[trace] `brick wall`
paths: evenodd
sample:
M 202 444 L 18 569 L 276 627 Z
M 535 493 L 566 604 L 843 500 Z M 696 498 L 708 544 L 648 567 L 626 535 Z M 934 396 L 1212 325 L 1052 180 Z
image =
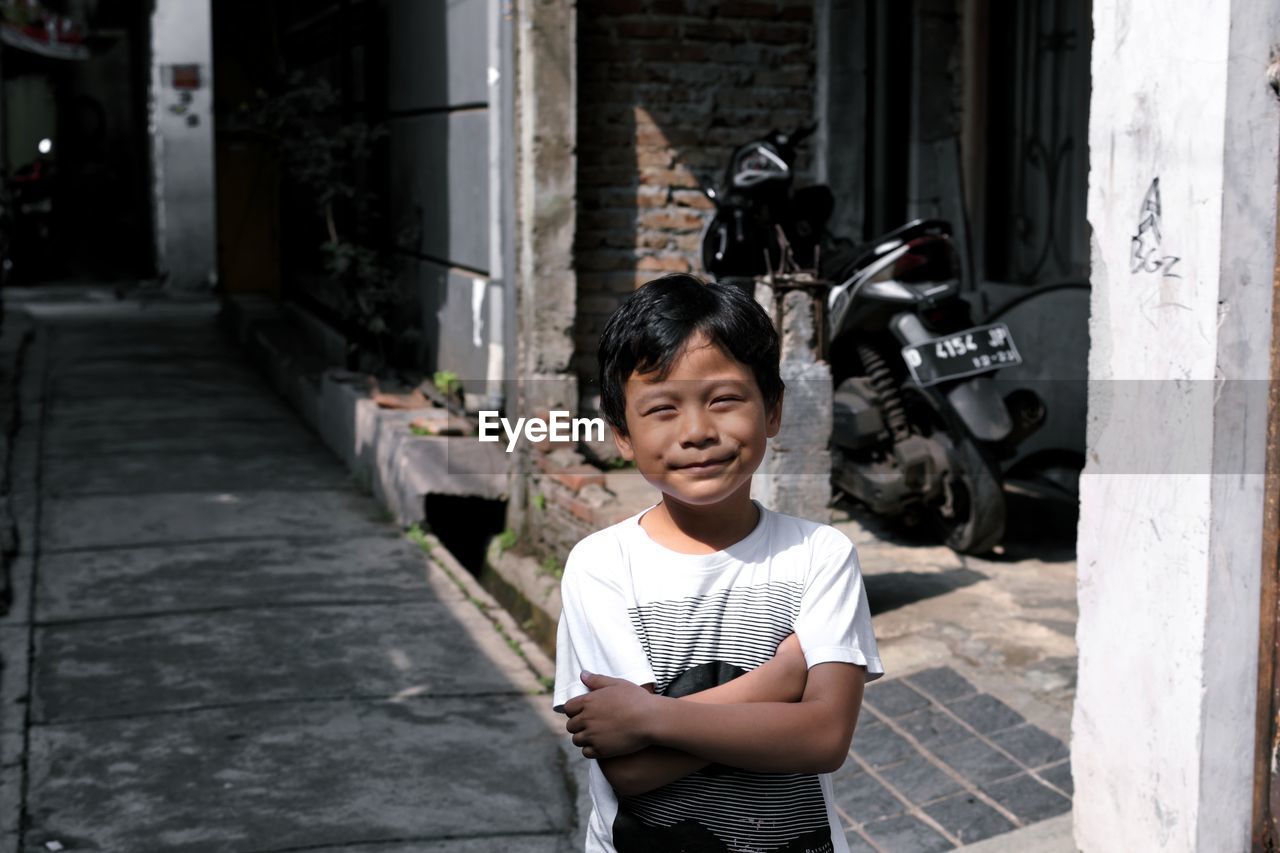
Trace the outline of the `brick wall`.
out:
M 704 0 L 580 0 L 578 7 L 578 211 L 575 256 L 578 284 L 575 343 L 584 399 L 597 395 L 595 350 L 605 322 L 622 297 L 643 282 L 666 272 L 700 271 L 700 230 L 712 207 L 699 188 L 699 177 L 718 186 L 731 149 L 773 128 L 788 129 L 813 120 L 814 68 L 813 0 L 749 0 L 721 3 Z M 801 174 L 807 162 L 802 150 Z
M 561 568 L 576 543 L 594 532 L 624 519 L 639 509 L 623 503 L 607 488 L 605 472 L 587 462 L 581 453 L 565 445 L 557 447 L 548 442 L 537 445 L 532 455 L 529 489 L 531 500 L 527 527 L 521 538 L 521 551 L 538 558 L 554 557 Z

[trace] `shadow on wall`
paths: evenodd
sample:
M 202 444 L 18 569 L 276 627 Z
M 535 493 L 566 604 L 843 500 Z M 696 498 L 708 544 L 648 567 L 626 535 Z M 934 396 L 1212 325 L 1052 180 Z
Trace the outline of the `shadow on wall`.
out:
M 575 335 L 576 361 L 584 403 L 594 403 L 597 343 L 607 318 L 624 296 L 646 281 L 668 272 L 700 272 L 700 232 L 713 207 L 700 188 L 700 181 L 718 185 L 732 148 L 775 128 L 789 129 L 811 121 L 814 95 L 813 1 L 795 0 L 719 4 L 703 0 L 582 0 L 578 7 L 578 218 L 575 254 L 578 288 Z M 808 167 L 802 150 L 800 172 Z

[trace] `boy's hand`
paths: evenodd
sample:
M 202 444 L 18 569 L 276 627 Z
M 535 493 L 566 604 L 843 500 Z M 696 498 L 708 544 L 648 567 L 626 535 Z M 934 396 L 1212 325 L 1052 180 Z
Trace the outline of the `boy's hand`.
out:
M 632 753 L 651 745 L 645 727 L 647 715 L 645 709 L 655 697 L 645 689 L 626 680 L 583 672 L 581 681 L 592 691 L 566 702 L 564 709 L 569 718 L 565 726 L 575 745 L 582 748 L 583 757 L 599 759 Z

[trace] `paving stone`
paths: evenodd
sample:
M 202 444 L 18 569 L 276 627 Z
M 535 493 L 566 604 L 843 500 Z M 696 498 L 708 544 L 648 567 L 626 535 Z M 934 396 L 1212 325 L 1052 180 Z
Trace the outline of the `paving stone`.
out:
M 321 450 L 325 447 L 315 435 L 298 424 L 285 421 L 237 420 L 199 421 L 178 417 L 166 419 L 158 417 L 154 420 L 105 423 L 89 420 L 73 420 L 54 422 L 43 431 L 42 449 L 45 459 L 64 456 L 85 457 L 125 453 L 159 454 L 221 453 L 232 457 L 309 447 Z
M 272 393 L 263 379 L 257 378 L 252 382 L 242 373 L 203 375 L 144 375 L 107 377 L 91 376 L 54 376 L 50 381 L 49 395 L 51 399 L 97 399 L 133 400 L 152 405 L 161 400 L 166 407 L 181 405 L 182 401 L 199 397 L 233 396 L 258 393 L 264 401 L 272 398 Z
M 72 497 L 119 494 L 138 495 L 179 492 L 229 492 L 290 490 L 297 491 L 339 490 L 352 488 L 353 480 L 347 472 L 334 464 L 334 458 L 326 450 L 299 442 L 298 446 L 267 452 L 229 454 L 224 452 L 196 453 L 182 455 L 118 454 L 89 457 L 63 457 L 47 460 L 44 464 L 43 492 L 50 497 Z
M 291 604 L 357 603 L 421 600 L 425 593 L 424 574 L 432 569 L 420 549 L 391 529 L 382 535 L 335 540 L 306 541 L 273 539 L 236 542 L 107 549 L 42 556 L 37 584 L 36 619 L 41 622 L 157 614 L 165 612 Z
M 943 712 L 933 707 L 929 707 L 899 718 L 895 722 L 924 745 L 931 748 L 942 743 L 953 742 L 971 737 L 971 733 L 964 729 L 962 725 Z
M 25 729 L 29 684 L 28 672 L 30 627 L 26 625 L 0 625 L 0 737 L 11 734 L 18 735 Z M 5 750 L 0 750 L 0 764 L 8 762 L 11 756 Z
M 946 703 L 946 707 L 980 733 L 988 734 L 1012 727 L 1025 722 L 1024 718 L 1010 707 L 989 694 L 979 695 Z
M 991 782 L 1021 773 L 1022 768 L 979 739 L 972 737 L 958 742 L 941 744 L 932 750 L 935 754 L 967 779 L 980 784 Z
M 512 835 L 490 836 L 480 834 L 474 838 L 460 838 L 441 840 L 424 840 L 405 843 L 379 844 L 360 843 L 355 845 L 327 846 L 314 849 L 316 853 L 493 853 L 496 849 L 506 853 L 565 853 L 567 840 L 561 835 Z
M 79 370 L 86 360 L 86 349 L 92 350 L 91 357 L 96 360 L 101 359 L 111 365 L 137 364 L 141 365 L 160 360 L 169 360 L 181 364 L 189 360 L 207 360 L 223 354 L 229 363 L 243 363 L 243 354 L 226 346 L 226 341 L 215 335 L 201 335 L 193 331 L 188 339 L 175 337 L 164 339 L 141 337 L 136 340 L 82 339 L 77 336 L 69 337 L 59 332 L 48 362 L 55 372 Z
M 872 723 L 858 725 L 853 739 L 852 746 L 854 753 L 872 766 L 877 768 L 901 761 L 919 753 L 908 741 L 881 723 Z
M 930 853 L 953 849 L 954 845 L 943 836 L 918 818 L 911 815 L 904 815 L 879 821 L 862 829 L 884 853 Z
M 917 755 L 900 763 L 886 767 L 878 771 L 888 783 L 914 803 L 920 804 L 963 790 L 962 785 L 940 768 L 922 756 Z
M 402 702 L 335 702 L 258 706 L 39 727 L 32 729 L 27 841 L 34 847 L 56 839 L 78 850 L 205 852 L 324 848 L 421 838 L 449 838 L 486 833 L 493 837 L 478 850 L 505 849 L 500 837 L 562 832 L 571 821 L 567 791 L 559 781 L 557 742 L 531 704 L 547 699 L 486 697 Z
M 972 794 L 962 793 L 935 802 L 923 808 L 927 814 L 963 843 L 968 844 L 1010 831 L 1016 827 L 998 812 Z
M 1039 775 L 1068 794 L 1074 794 L 1073 778 L 1069 759 L 1039 771 Z
M 95 338 L 56 332 L 55 344 L 51 349 L 49 364 L 55 372 L 81 369 L 88 355 L 94 360 L 100 359 L 114 366 L 129 364 L 144 365 L 164 359 L 179 364 L 191 359 L 211 359 L 223 354 L 229 363 L 243 364 L 243 355 L 227 345 L 225 340 L 216 334 L 203 334 L 195 330 L 187 330 L 186 334 L 163 337 L 141 334 L 130 340 L 116 331 L 111 331 L 111 336 Z
M 991 740 L 1012 754 L 1020 761 L 1030 767 L 1037 767 L 1062 760 L 1068 756 L 1068 749 L 1061 741 L 1031 724 L 1025 724 L 990 735 Z
M 0 733 L 0 838 L 8 838 L 11 834 L 16 837 L 19 831 L 21 818 L 23 811 L 23 768 L 24 734 L 21 730 Z M 0 846 L 0 852 L 9 853 L 20 849 L 16 846 Z
M 487 655 L 480 637 L 500 647 L 502 640 L 479 610 L 427 603 L 398 605 L 312 606 L 253 609 L 72 623 L 37 629 L 32 714 L 39 722 L 177 711 L 211 705 L 356 697 L 389 699 L 424 694 L 433 696 L 537 691 L 538 683 L 516 655 Z
M 844 767 L 833 776 L 833 790 L 835 802 L 855 823 L 860 824 L 903 813 L 908 807 L 868 773 L 851 769 L 848 762 Z
M 923 689 L 936 699 L 943 702 L 972 694 L 977 691 L 970 683 L 952 669 L 947 667 L 937 667 L 912 674 L 906 678 L 908 682 Z
M 893 680 L 885 682 L 876 682 L 869 686 L 865 694 L 864 701 L 887 716 L 898 717 L 929 705 L 929 700 L 900 680 Z
M 851 853 L 878 853 L 875 847 L 870 844 L 859 834 L 855 831 L 847 830 L 845 836 L 847 844 Z
M 231 379 L 255 386 L 261 384 L 261 375 L 251 364 L 237 356 L 206 345 L 191 351 L 183 358 L 161 360 L 124 354 L 96 355 L 93 359 L 56 364 L 53 373 L 56 379 L 96 380 L 103 382 L 125 382 L 133 378 L 177 378 L 190 377 Z
M 134 547 L 152 544 L 276 537 L 325 538 L 376 535 L 390 530 L 385 514 L 372 499 L 349 491 L 249 491 L 220 493 L 184 493 L 126 496 L 63 497 L 45 500 L 40 534 L 44 553 L 110 547 Z
M 279 398 L 268 398 L 263 395 L 242 393 L 235 395 L 202 397 L 172 401 L 163 406 L 133 398 L 67 397 L 51 399 L 45 406 L 50 423 L 68 420 L 94 420 L 100 422 L 120 422 L 135 421 L 150 422 L 186 419 L 204 422 L 227 419 L 268 421 L 273 420 L 286 420 L 296 423 L 296 417 Z
M 1045 786 L 1031 776 L 1024 774 L 1008 780 L 994 783 L 982 787 L 989 795 L 1025 823 L 1032 823 L 1067 812 L 1071 807 L 1071 801 Z

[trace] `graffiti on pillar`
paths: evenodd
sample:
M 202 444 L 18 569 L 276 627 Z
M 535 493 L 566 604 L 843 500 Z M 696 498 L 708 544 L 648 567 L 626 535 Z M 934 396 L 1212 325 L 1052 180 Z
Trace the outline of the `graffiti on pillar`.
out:
M 1132 273 L 1158 273 L 1163 277 L 1180 278 L 1181 274 L 1173 271 L 1181 258 L 1162 251 L 1162 216 L 1159 177 L 1155 177 L 1152 181 L 1143 199 L 1138 219 L 1137 231 L 1131 238 L 1130 264 Z

